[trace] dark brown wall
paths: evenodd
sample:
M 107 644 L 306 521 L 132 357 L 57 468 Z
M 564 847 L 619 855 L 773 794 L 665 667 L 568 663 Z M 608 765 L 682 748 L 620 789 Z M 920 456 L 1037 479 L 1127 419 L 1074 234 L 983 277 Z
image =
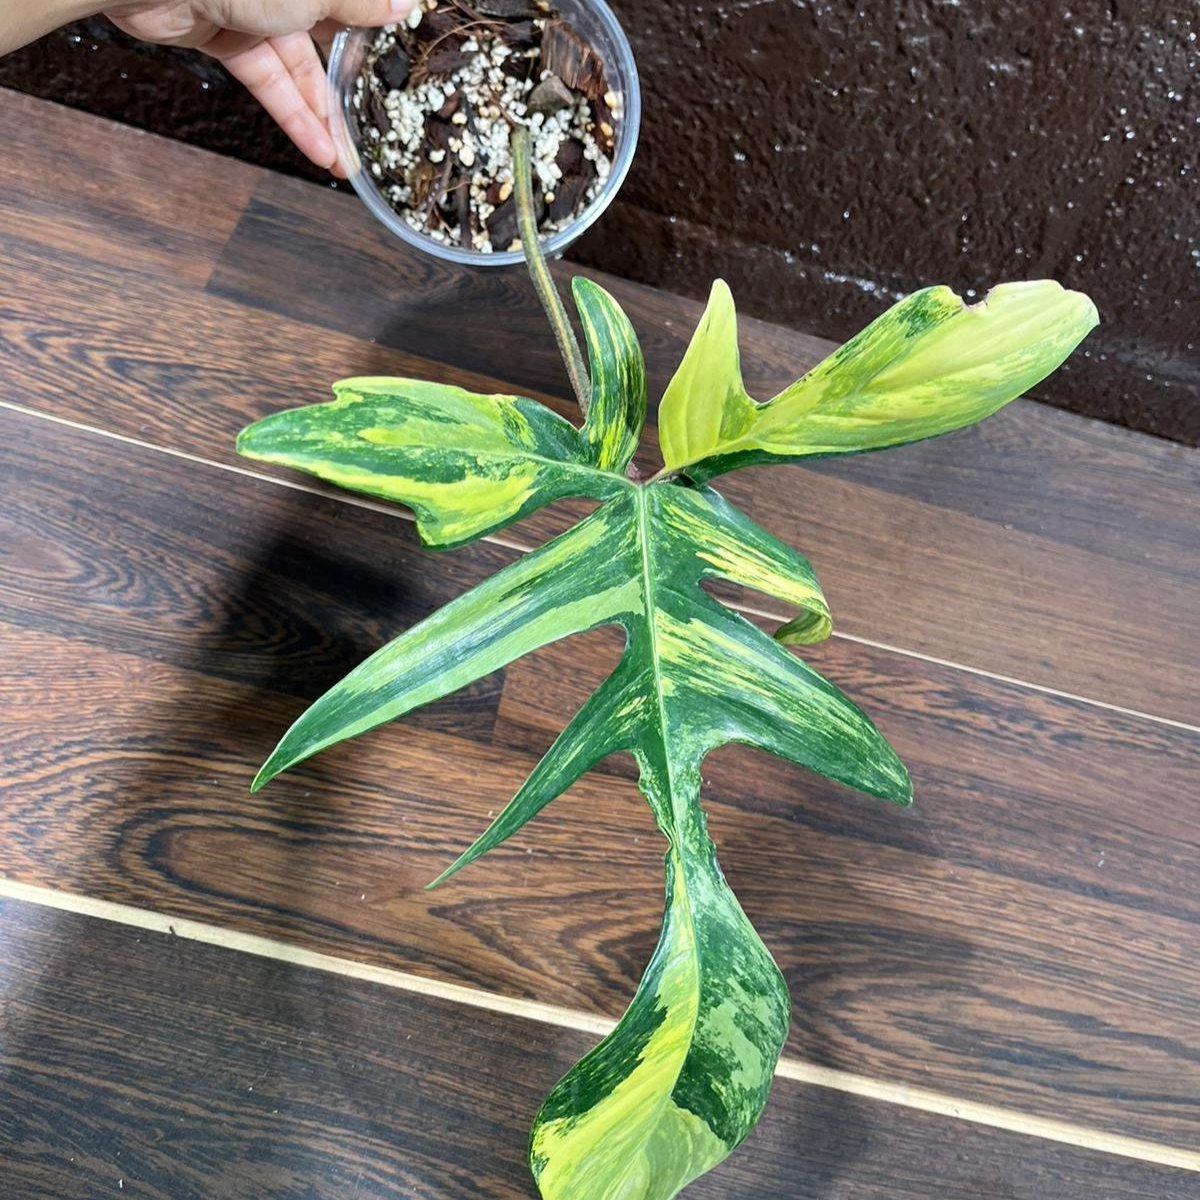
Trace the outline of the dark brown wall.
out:
M 858 5 L 820 0 L 614 0 L 636 45 L 646 100 L 643 145 L 621 201 L 575 252 L 580 259 L 634 278 L 700 296 L 715 273 L 731 281 L 743 310 L 829 336 L 846 336 L 897 296 L 929 282 L 946 282 L 973 296 L 1002 279 L 1052 276 L 1091 292 L 1105 321 L 1078 357 L 1044 389 L 1052 403 L 1200 445 L 1200 94 L 1200 20 L 1195 0 L 1084 0 L 1058 5 L 1039 0 L 928 0 Z M 128 44 L 96 22 L 59 34 L 0 63 L 0 81 L 295 172 L 305 169 L 283 141 L 212 65 Z

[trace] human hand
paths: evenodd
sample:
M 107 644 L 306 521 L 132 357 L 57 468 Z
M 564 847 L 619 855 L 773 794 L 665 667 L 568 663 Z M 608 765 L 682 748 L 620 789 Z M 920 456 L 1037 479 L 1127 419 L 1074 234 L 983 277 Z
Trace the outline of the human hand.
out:
M 298 147 L 314 163 L 344 177 L 330 129 L 325 71 L 316 44 L 326 45 L 340 25 L 376 26 L 403 20 L 416 0 L 204 0 L 148 0 L 109 7 L 106 14 L 120 29 L 142 40 L 197 49 L 215 58 L 252 93 Z

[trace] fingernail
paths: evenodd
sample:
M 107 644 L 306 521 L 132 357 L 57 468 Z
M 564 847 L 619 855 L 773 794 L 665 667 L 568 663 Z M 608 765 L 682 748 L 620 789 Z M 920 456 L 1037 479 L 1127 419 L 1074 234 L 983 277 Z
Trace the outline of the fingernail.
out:
M 390 6 L 392 14 L 399 17 L 405 16 L 413 6 L 414 0 L 390 0 Z
M 339 160 L 338 150 L 331 137 L 327 136 L 321 140 L 320 148 L 313 154 L 313 159 L 322 169 L 332 170 Z

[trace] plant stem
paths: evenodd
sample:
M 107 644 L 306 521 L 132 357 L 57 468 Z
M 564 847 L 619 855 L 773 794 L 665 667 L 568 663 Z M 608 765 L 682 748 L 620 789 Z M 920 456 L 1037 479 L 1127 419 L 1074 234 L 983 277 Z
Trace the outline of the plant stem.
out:
M 678 468 L 668 470 L 665 466 L 648 478 L 646 482 L 651 484 L 661 482 L 666 482 L 677 476 L 680 472 Z
M 511 140 L 514 169 L 514 195 L 518 224 L 524 255 L 534 285 L 552 327 L 569 377 L 583 415 L 587 415 L 590 399 L 590 381 L 574 331 L 541 249 L 533 203 L 532 182 L 532 154 L 528 130 L 523 126 L 514 126 Z

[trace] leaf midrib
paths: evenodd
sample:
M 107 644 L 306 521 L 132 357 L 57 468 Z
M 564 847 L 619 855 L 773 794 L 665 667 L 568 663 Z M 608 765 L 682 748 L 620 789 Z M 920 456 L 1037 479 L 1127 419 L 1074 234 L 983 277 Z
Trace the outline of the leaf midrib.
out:
M 650 545 L 647 527 L 647 504 L 648 488 L 643 487 L 637 490 L 638 531 L 642 578 L 643 609 L 647 627 L 660 737 L 663 750 L 672 814 L 678 828 L 678 814 L 675 809 L 674 781 L 669 757 L 666 753 L 666 735 L 667 727 L 661 676 L 655 615 L 657 611 L 650 567 Z
M 678 887 L 671 890 L 674 898 L 682 889 L 681 906 L 686 923 L 686 935 L 690 950 L 690 960 L 693 964 L 693 1012 L 690 1017 L 691 1033 L 688 1040 L 689 1054 L 699 1013 L 701 990 L 701 971 L 686 868 L 686 856 L 681 842 L 684 826 L 676 807 L 676 791 L 672 758 L 666 747 L 668 732 L 657 638 L 653 575 L 651 568 L 647 515 L 650 492 L 650 486 L 638 486 L 636 490 L 639 545 L 641 560 L 644 614 L 647 624 L 659 733 L 673 825 L 669 835 L 670 856 L 678 862 Z M 670 1090 L 665 1093 L 665 1103 L 669 1103 L 688 1056 L 685 1052 Z

